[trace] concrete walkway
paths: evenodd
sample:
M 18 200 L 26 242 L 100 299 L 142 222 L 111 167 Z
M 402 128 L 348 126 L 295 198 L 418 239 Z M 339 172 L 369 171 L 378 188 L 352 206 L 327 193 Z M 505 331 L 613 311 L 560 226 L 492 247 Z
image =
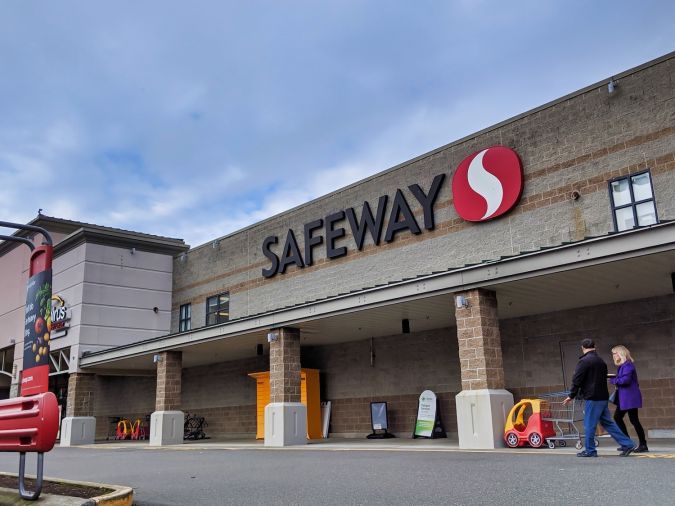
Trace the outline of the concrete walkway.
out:
M 567 447 L 550 449 L 545 446 L 541 448 L 531 448 L 527 446 L 514 449 L 506 448 L 479 450 L 464 450 L 459 448 L 458 441 L 453 439 L 424 439 L 396 438 L 381 440 L 376 440 L 349 438 L 330 438 L 321 440 L 309 441 L 307 445 L 292 446 L 281 448 L 265 447 L 262 440 L 243 439 L 239 440 L 227 439 L 209 439 L 197 441 L 186 441 L 180 445 L 157 447 L 151 447 L 147 441 L 100 441 L 93 445 L 79 446 L 79 448 L 117 449 L 134 447 L 156 450 L 178 451 L 185 450 L 250 450 L 273 451 L 394 451 L 417 452 L 466 452 L 543 453 L 577 455 L 573 440 Z M 657 456 L 675 455 L 675 439 L 655 439 L 649 441 L 650 453 L 637 455 L 646 456 L 650 455 Z M 598 450 L 602 454 L 616 454 L 616 443 L 608 436 L 600 436 Z

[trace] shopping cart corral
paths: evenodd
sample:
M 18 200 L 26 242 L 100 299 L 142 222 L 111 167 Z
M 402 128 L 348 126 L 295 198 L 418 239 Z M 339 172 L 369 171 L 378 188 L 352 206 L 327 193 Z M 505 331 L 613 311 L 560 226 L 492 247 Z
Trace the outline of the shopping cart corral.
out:
M 567 446 L 568 441 L 574 441 L 576 449 L 581 449 L 583 446 L 582 440 L 583 434 L 579 427 L 583 428 L 584 412 L 584 400 L 576 398 L 565 406 L 564 401 L 569 395 L 567 391 L 544 394 L 539 396 L 542 401 L 542 420 L 551 422 L 555 431 L 555 435 L 546 437 L 546 442 L 552 450 L 556 445 L 562 447 Z M 596 437 L 595 442 L 596 446 L 600 443 Z

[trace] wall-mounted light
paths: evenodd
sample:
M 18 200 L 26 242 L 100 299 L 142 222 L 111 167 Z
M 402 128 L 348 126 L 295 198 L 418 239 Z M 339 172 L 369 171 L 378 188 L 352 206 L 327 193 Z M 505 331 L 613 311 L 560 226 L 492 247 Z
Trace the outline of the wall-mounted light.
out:
M 571 199 L 576 201 L 577 200 L 579 199 L 581 195 L 579 191 L 577 190 L 573 190 L 571 194 Z
M 456 304 L 456 308 L 460 309 L 464 308 L 464 309 L 469 307 L 469 303 L 467 299 L 462 295 L 458 295 L 455 299 Z
M 153 311 L 156 315 L 159 311 L 159 308 L 156 306 L 154 308 L 153 306 Z
M 130 254 L 133 255 L 135 254 L 136 250 L 135 246 L 134 248 L 133 246 L 130 250 Z
M 14 338 L 10 338 L 10 344 L 14 344 L 16 343 L 16 339 Z
M 185 263 L 187 260 L 187 256 L 186 252 L 184 252 L 179 256 L 179 260 L 183 263 Z
M 213 249 L 217 249 L 218 248 L 220 244 L 220 240 L 217 239 L 212 242 L 212 247 Z
M 278 340 L 278 333 L 276 332 L 269 332 L 267 335 L 268 344 L 274 342 Z
M 611 78 L 607 86 L 608 92 L 609 94 L 613 94 L 618 86 L 618 83 Z
M 157 363 L 161 361 L 161 355 L 159 354 L 154 354 L 153 357 L 153 363 Z

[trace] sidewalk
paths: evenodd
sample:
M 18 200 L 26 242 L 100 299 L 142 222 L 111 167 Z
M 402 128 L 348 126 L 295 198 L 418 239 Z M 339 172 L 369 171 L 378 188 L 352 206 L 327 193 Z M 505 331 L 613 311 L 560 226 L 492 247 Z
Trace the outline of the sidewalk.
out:
M 147 441 L 101 441 L 91 445 L 81 446 L 77 448 L 104 448 L 109 449 L 134 447 L 152 450 L 180 451 L 185 450 L 249 450 L 272 451 L 392 451 L 415 452 L 454 452 L 491 453 L 495 452 L 508 453 L 566 454 L 575 455 L 577 451 L 573 444 L 563 448 L 559 447 L 551 449 L 545 446 L 540 448 L 531 448 L 527 446 L 512 449 L 508 448 L 473 450 L 460 449 L 457 439 L 422 439 L 400 438 L 377 440 L 350 438 L 329 438 L 320 440 L 310 441 L 305 445 L 282 447 L 265 447 L 262 440 L 243 439 L 239 440 L 225 439 L 210 439 L 198 441 L 187 441 L 180 445 L 157 447 L 151 447 Z M 650 453 L 634 455 L 639 456 L 663 456 L 672 455 L 675 459 L 675 439 L 655 439 L 649 441 Z M 616 443 L 608 436 L 600 436 L 598 450 L 600 454 L 612 455 L 616 453 Z

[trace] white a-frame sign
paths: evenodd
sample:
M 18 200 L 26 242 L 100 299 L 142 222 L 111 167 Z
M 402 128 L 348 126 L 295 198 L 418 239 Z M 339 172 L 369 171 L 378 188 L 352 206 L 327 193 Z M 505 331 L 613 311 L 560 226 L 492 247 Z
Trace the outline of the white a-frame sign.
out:
M 429 438 L 443 438 L 447 437 L 440 416 L 438 408 L 438 401 L 435 393 L 429 390 L 424 390 L 419 398 L 417 417 L 413 437 L 416 438 L 420 437 Z

